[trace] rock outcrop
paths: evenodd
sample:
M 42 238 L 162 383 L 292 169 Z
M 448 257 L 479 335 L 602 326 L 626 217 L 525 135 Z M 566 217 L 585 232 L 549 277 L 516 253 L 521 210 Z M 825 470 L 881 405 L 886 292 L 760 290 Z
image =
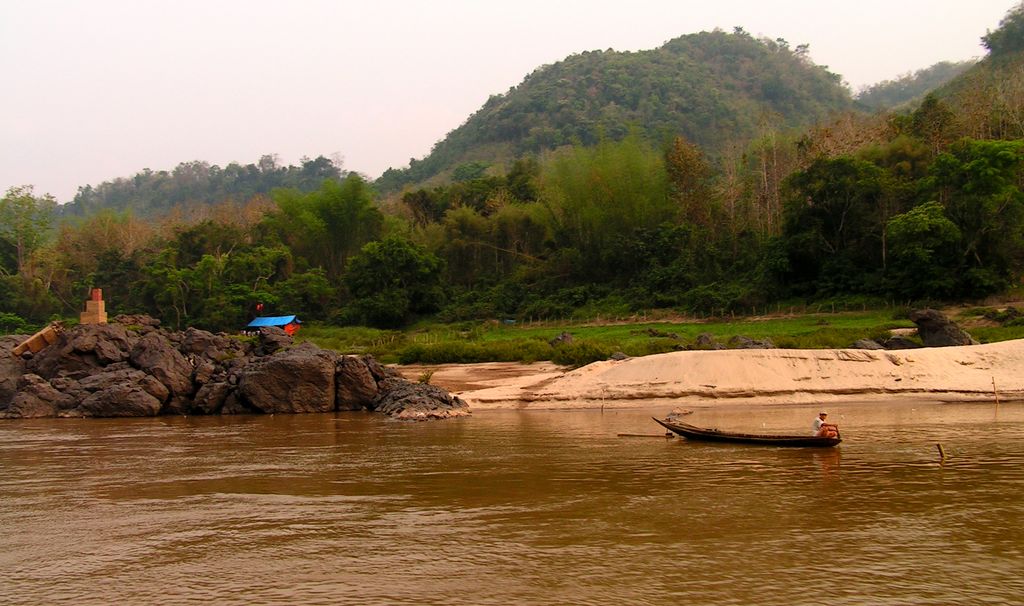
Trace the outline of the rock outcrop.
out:
M 465 415 L 468 411 L 468 405 L 459 398 L 438 387 L 427 384 L 415 383 L 402 378 L 390 377 L 381 382 L 379 395 L 374 400 L 373 409 L 399 419 L 414 420 L 441 419 Z
M 295 346 L 291 337 L 279 329 L 262 329 L 256 338 L 237 338 L 191 328 L 181 333 L 160 329 L 158 321 L 146 316 L 119 316 L 109 325 L 81 325 L 63 332 L 55 343 L 36 354 L 15 358 L 10 351 L 24 338 L 8 337 L 0 338 L 0 418 L 75 417 L 131 417 L 179 414 L 301 413 L 372 409 L 399 419 L 439 419 L 468 414 L 468 405 L 438 387 L 405 381 L 369 356 L 346 356 L 305 343 Z
M 933 309 L 912 310 L 908 318 L 918 326 L 918 334 L 926 347 L 940 347 L 970 345 L 978 345 L 979 343 L 942 313 Z

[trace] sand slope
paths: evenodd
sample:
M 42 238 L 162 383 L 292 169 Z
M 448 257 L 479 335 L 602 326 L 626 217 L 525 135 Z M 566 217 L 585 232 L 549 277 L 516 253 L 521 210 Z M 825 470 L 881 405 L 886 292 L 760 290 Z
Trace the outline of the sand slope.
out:
M 687 351 L 596 363 L 574 370 L 564 370 L 550 364 L 520 365 L 517 373 L 509 369 L 516 365 L 464 365 L 437 369 L 433 382 L 457 392 L 474 409 L 501 408 L 560 408 L 634 406 L 662 399 L 709 403 L 714 401 L 779 403 L 784 402 L 854 400 L 907 397 L 946 400 L 992 400 L 997 390 L 1000 399 L 1024 399 L 1024 339 L 986 345 L 893 351 L 841 350 L 751 350 Z M 457 376 L 475 378 L 460 385 Z

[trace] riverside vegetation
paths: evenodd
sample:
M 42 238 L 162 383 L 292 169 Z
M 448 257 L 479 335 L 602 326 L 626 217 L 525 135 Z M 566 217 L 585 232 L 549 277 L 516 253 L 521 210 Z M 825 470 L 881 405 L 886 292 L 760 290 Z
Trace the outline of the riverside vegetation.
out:
M 770 343 L 782 348 L 809 349 L 850 347 L 859 339 L 885 340 L 893 329 L 911 329 L 915 326 L 907 317 L 905 310 L 878 309 L 867 311 L 843 311 L 832 313 L 804 313 L 766 317 L 644 320 L 636 317 L 612 320 L 597 318 L 592 321 L 535 322 L 524 325 L 495 322 L 467 322 L 455 324 L 422 324 L 406 330 L 389 330 L 360 327 L 309 326 L 302 330 L 299 338 L 329 349 L 370 354 L 386 363 L 471 363 L 496 361 L 527 362 L 550 360 L 559 364 L 574 366 L 605 359 L 618 352 L 632 357 L 688 349 L 707 349 L 714 343 L 728 346 L 743 338 Z M 964 308 L 955 317 L 982 343 L 1024 338 L 1024 315 L 993 308 Z M 566 332 L 572 335 L 572 342 L 559 342 L 556 337 Z
M 780 40 L 756 39 L 742 30 L 687 35 L 647 53 L 587 53 L 538 70 L 507 94 L 495 97 L 422 160 L 372 181 L 321 157 L 283 168 L 269 155 L 255 165 L 220 168 L 199 161 L 83 189 L 68 207 L 25 186 L 10 188 L 0 201 L 0 332 L 28 332 L 54 318 L 74 316 L 89 287 L 103 287 L 111 314 L 150 314 L 169 328 L 237 332 L 262 304 L 263 313 L 297 314 L 307 323 L 306 338 L 403 360 L 554 359 L 573 363 L 618 351 L 634 356 L 687 345 L 698 330 L 726 340 L 734 331 L 723 322 L 690 328 L 672 324 L 573 328 L 574 343 L 551 346 L 556 321 L 652 315 L 731 318 L 790 308 L 882 310 L 856 335 L 837 314 L 814 332 L 789 320 L 753 323 L 734 330 L 784 346 L 840 346 L 890 327 L 895 300 L 907 308 L 1012 297 L 1024 274 L 1024 30 L 1023 3 L 1010 11 L 998 29 L 983 37 L 989 56 L 963 70 L 939 70 L 953 78 L 900 110 L 862 111 L 838 76 L 811 62 L 806 48 Z M 673 65 L 704 65 L 703 69 L 665 70 Z

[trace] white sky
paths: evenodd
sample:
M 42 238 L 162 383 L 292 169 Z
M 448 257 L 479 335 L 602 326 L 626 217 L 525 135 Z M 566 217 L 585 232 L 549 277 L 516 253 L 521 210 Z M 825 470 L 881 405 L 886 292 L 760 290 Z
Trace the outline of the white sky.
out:
M 0 188 L 28 184 L 68 202 L 80 186 L 132 175 L 144 168 L 167 171 L 182 161 L 201 160 L 220 165 L 255 162 L 262 154 L 278 154 L 283 164 L 296 163 L 302 156 L 341 155 L 346 168 L 376 178 L 387 166 L 404 167 L 411 157 L 420 158 L 494 94 L 505 92 L 537 67 L 589 49 L 646 50 L 684 34 L 739 25 L 755 36 L 783 37 L 793 46 L 808 42 L 812 59 L 844 77 L 853 90 L 943 61 L 984 56 L 979 41 L 1019 0 L 700 0 L 517 0 L 509 3 L 462 0 L 267 1 L 263 0 L 2 0 L 0 14 Z

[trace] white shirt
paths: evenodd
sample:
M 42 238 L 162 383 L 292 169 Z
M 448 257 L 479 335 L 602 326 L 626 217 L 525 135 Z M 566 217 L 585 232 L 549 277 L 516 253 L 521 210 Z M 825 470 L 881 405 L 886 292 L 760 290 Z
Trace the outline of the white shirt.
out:
M 816 417 L 813 424 L 814 429 L 814 433 L 817 434 L 820 430 L 822 425 L 826 423 L 827 421 L 820 418 L 820 415 L 817 419 Z

